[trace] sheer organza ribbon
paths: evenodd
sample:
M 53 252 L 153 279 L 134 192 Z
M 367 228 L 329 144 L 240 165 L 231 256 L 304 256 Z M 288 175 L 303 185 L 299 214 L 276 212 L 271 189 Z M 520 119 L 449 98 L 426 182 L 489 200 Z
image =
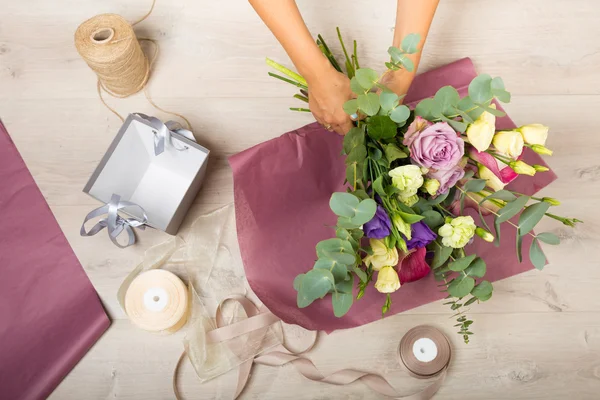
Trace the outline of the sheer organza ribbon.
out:
M 127 201 L 121 201 L 119 195 L 113 194 L 110 201 L 106 204 L 93 210 L 86 215 L 80 229 L 80 236 L 93 236 L 106 227 L 111 241 L 120 248 L 125 248 L 135 243 L 136 239 L 133 228 L 144 229 L 147 222 L 147 216 L 143 208 L 135 203 Z M 136 208 L 142 216 L 141 218 L 131 217 L 133 218 L 125 218 L 119 215 L 119 211 L 126 208 Z M 85 225 L 90 220 L 106 214 L 106 217 L 101 219 L 87 232 Z M 127 243 L 123 245 L 116 240 L 122 232 L 126 232 L 128 237 Z
M 407 360 L 404 356 L 406 349 L 399 346 L 398 353 L 398 362 L 406 366 L 412 376 L 419 378 L 430 378 L 437 375 L 437 379 L 424 389 L 412 395 L 402 396 L 393 388 L 387 380 L 380 375 L 353 369 L 344 369 L 326 376 L 321 373 L 311 360 L 302 356 L 313 348 L 316 342 L 317 332 L 313 331 L 315 336 L 307 348 L 299 352 L 295 352 L 286 347 L 285 342 L 266 353 L 258 355 L 253 359 L 249 359 L 239 365 L 238 378 L 234 399 L 238 398 L 246 386 L 253 363 L 275 367 L 291 364 L 305 377 L 313 381 L 337 385 L 346 385 L 358 381 L 362 381 L 374 391 L 385 396 L 399 399 L 414 400 L 430 400 L 439 389 L 445 380 L 450 359 L 449 345 L 446 338 L 440 333 L 447 346 L 447 350 L 442 350 L 445 355 L 441 361 L 443 365 L 437 364 L 437 369 L 434 365 L 434 373 L 420 373 L 411 368 L 411 360 Z M 217 328 L 206 333 L 206 342 L 225 342 L 233 353 L 238 352 L 243 343 L 236 343 L 230 340 L 243 335 L 261 336 L 270 325 L 281 323 L 280 319 L 266 309 L 264 305 L 259 308 L 245 296 L 233 295 L 224 299 L 219 306 L 216 313 Z M 248 318 L 228 325 L 225 322 L 222 313 L 222 306 L 229 301 L 235 301 L 241 305 Z M 178 372 L 187 352 L 183 352 L 176 366 L 173 377 L 173 389 L 177 400 L 184 400 L 178 389 Z

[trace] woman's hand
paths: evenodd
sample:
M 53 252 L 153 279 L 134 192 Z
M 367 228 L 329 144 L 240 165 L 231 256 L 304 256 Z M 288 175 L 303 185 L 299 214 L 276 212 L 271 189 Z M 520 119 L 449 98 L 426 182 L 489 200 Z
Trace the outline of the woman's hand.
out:
M 347 76 L 337 71 L 331 65 L 319 74 L 306 78 L 309 89 L 309 107 L 317 121 L 323 125 L 326 129 L 334 131 L 341 135 L 345 135 L 353 126 L 350 116 L 344 112 L 343 105 L 346 101 L 355 97 L 350 88 L 350 81 Z

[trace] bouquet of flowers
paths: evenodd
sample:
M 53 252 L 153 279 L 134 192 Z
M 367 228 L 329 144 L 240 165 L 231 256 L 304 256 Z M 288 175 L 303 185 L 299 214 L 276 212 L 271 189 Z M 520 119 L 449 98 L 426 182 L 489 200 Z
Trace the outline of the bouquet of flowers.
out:
M 335 316 L 340 317 L 347 313 L 354 301 L 353 289 L 356 281 L 359 300 L 373 281 L 375 290 L 388 294 L 381 313 L 386 314 L 392 304 L 390 294 L 432 272 L 447 295 L 447 302 L 457 318 L 458 332 L 468 344 L 472 322 L 465 314 L 464 307 L 492 298 L 493 285 L 485 279 L 486 262 L 475 254 L 466 255 L 464 248 L 476 238 L 499 245 L 501 223 L 508 224 L 517 230 L 516 257 L 522 261 L 522 239 L 526 234 L 533 237 L 528 256 L 537 269 L 542 269 L 546 261 L 539 242 L 554 245 L 559 243 L 558 237 L 550 232 L 533 234 L 533 229 L 544 216 L 558 220 L 570 227 L 581 221 L 552 214 L 548 209 L 560 203 L 549 197 L 538 198 L 508 190 L 504 187 L 521 174 L 532 175 L 549 170 L 544 166 L 526 164 L 522 159 L 522 151 L 527 147 L 539 154 L 551 155 L 552 151 L 545 147 L 549 127 L 533 123 L 510 131 L 496 131 L 495 120 L 505 114 L 496 107 L 495 101 L 509 103 L 510 97 L 501 78 L 482 74 L 471 80 L 467 96 L 463 97 L 451 86 L 442 87 L 433 97 L 423 100 L 413 109 L 401 104 L 402 97 L 387 89 L 383 83 L 387 74 L 402 68 L 410 71 L 415 67 L 407 55 L 417 53 L 420 37 L 416 34 L 407 35 L 399 48 L 389 47 L 390 61 L 385 63 L 386 70 L 382 75 L 369 68 L 360 68 L 356 50 L 349 56 L 338 28 L 338 34 L 345 57 L 345 70 L 356 98 L 344 103 L 344 111 L 359 117 L 356 125 L 344 138 L 343 151 L 345 155 L 347 192 L 332 193 L 329 207 L 338 217 L 334 237 L 316 244 L 316 260 L 312 269 L 297 276 L 293 283 L 297 296 L 297 307 L 307 307 L 314 301 L 330 295 Z M 301 92 L 293 97 L 306 102 L 309 94 L 306 81 L 294 72 L 268 59 L 267 63 L 286 76 L 274 73 L 270 75 L 299 87 Z M 335 69 L 344 72 L 320 35 L 316 42 Z M 478 222 L 464 212 L 465 207 L 474 208 L 479 214 Z M 493 228 L 485 221 L 484 215 L 493 215 Z M 305 108 L 291 108 L 296 111 L 310 111 Z

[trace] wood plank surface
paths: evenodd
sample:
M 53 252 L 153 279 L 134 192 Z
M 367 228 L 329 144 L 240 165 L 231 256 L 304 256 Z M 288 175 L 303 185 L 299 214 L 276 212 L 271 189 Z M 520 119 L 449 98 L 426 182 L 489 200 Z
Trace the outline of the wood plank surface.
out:
M 427 384 L 413 378 L 397 363 L 395 351 L 400 338 L 409 328 L 419 324 L 437 325 L 451 336 L 455 353 L 448 378 L 436 399 L 600 399 L 600 264 L 596 252 L 600 237 L 600 157 L 600 137 L 596 123 L 600 102 L 600 3 L 596 0 L 441 0 L 421 62 L 422 72 L 466 56 L 471 57 L 479 71 L 502 76 L 514 99 L 506 108 L 516 123 L 539 122 L 552 126 L 548 146 L 556 151 L 548 161 L 560 178 L 541 193 L 561 199 L 560 212 L 586 221 L 575 229 L 569 229 L 551 220 L 542 222 L 540 229 L 556 233 L 563 241 L 560 247 L 545 246 L 550 263 L 543 271 L 533 271 L 496 283 L 493 301 L 472 308 L 476 333 L 468 346 L 454 334 L 448 310 L 440 301 L 355 329 L 321 336 L 310 357 L 325 374 L 348 366 L 382 373 L 403 393 L 408 395 Z M 0 115 L 113 320 L 113 325 L 51 396 L 52 400 L 174 399 L 171 384 L 172 370 L 183 348 L 184 331 L 171 336 L 155 336 L 131 326 L 116 301 L 116 292 L 125 275 L 140 261 L 146 249 L 169 238 L 166 234 L 150 230 L 142 233 L 138 245 L 121 251 L 104 237 L 82 238 L 78 233 L 83 216 L 98 204 L 80 191 L 116 133 L 121 122 L 98 101 L 94 75 L 78 55 L 72 42 L 76 27 L 87 18 L 103 12 L 117 13 L 132 21 L 146 12 L 151 1 L 34 0 L 22 1 L 0 0 Z M 148 86 L 153 99 L 162 107 L 182 113 L 190 118 L 198 141 L 213 151 L 206 183 L 183 226 L 184 234 L 196 216 L 233 201 L 231 172 L 226 157 L 312 121 L 310 115 L 288 112 L 287 107 L 297 105 L 291 88 L 267 76 L 266 55 L 290 66 L 290 61 L 247 2 L 239 0 L 158 0 L 153 14 L 136 28 L 139 35 L 158 39 L 161 54 Z M 334 27 L 338 25 L 349 39 L 358 39 L 361 64 L 379 68 L 384 63 L 394 27 L 395 1 L 298 0 L 311 32 L 324 34 L 338 53 Z M 360 382 L 340 388 L 307 381 L 290 366 L 275 368 L 256 366 L 242 399 L 381 399 Z M 185 399 L 231 399 L 237 379 L 234 372 L 201 384 L 189 364 L 184 365 L 180 383 Z M 154 111 L 142 94 L 126 99 L 106 99 L 122 114 L 139 111 L 165 118 L 169 116 Z M 292 342 L 306 341 L 306 332 L 286 327 Z

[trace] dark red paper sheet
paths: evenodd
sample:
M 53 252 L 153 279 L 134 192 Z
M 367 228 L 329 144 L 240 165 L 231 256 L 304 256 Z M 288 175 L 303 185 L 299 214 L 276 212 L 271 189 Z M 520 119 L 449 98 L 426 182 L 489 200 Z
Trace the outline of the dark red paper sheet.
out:
M 0 398 L 14 400 L 45 399 L 77 363 L 108 327 L 110 322 L 92 285 L 62 232 L 50 209 L 4 126 L 0 123 Z
M 371 287 L 366 290 L 364 297 L 355 302 L 348 314 L 341 318 L 334 317 L 330 299 L 316 301 L 309 307 L 300 310 L 296 305 L 296 293 L 292 285 L 295 276 L 312 268 L 316 259 L 315 246 L 318 241 L 333 237 L 336 218 L 329 208 L 329 198 L 334 191 L 344 191 L 345 167 L 341 152 L 342 138 L 314 123 L 253 147 L 231 157 L 230 162 L 233 170 L 236 217 L 239 243 L 248 280 L 254 292 L 270 310 L 286 322 L 300 325 L 308 329 L 329 331 L 358 326 L 380 319 L 385 296 Z M 501 246 L 497 248 L 476 238 L 466 251 L 479 254 L 488 264 L 486 279 L 494 281 L 533 269 L 525 250 L 522 264 L 517 261 L 515 253 L 516 232 L 511 226 L 502 228 Z M 462 95 L 466 95 L 469 82 L 477 75 L 470 59 L 464 59 L 417 76 L 406 98 L 408 104 L 433 96 L 438 89 L 446 85 L 454 86 Z M 445 294 L 439 291 L 431 273 L 427 278 L 405 285 L 391 296 L 393 303 L 388 316 L 443 298 Z M 557 178 L 550 170 L 532 177 L 521 176 L 510 184 L 509 188 L 526 194 L 533 194 Z M 546 165 L 538 155 L 527 149 L 523 160 L 530 164 Z M 497 129 L 510 129 L 516 126 L 507 115 L 497 120 Z M 528 249 L 531 241 L 529 236 L 524 239 L 523 249 Z M 473 213 L 475 221 L 480 218 Z

